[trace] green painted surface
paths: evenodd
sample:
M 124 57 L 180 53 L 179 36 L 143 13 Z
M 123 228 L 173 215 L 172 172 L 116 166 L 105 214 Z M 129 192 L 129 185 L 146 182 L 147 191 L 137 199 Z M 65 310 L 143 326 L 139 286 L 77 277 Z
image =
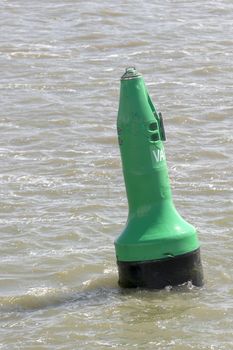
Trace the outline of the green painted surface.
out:
M 156 110 L 149 96 L 142 76 L 133 68 L 128 68 L 121 79 L 120 99 L 117 123 L 117 128 L 125 183 L 128 201 L 129 212 L 126 226 L 122 233 L 115 242 L 116 256 L 119 261 L 142 261 L 166 258 L 183 254 L 190 252 L 198 248 L 199 244 L 195 228 L 183 219 L 176 210 L 173 203 L 163 143 L 165 136 L 161 116 Z

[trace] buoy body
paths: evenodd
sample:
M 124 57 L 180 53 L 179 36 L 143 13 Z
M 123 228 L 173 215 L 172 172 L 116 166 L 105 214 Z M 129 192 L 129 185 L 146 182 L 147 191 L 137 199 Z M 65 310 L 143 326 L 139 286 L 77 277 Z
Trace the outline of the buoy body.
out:
M 199 242 L 195 228 L 183 219 L 177 211 L 173 203 L 163 142 L 166 138 L 161 114 L 157 112 L 150 98 L 142 76 L 133 68 L 128 68 L 121 79 L 120 97 L 117 124 L 118 137 L 129 210 L 127 224 L 121 235 L 115 240 L 115 246 L 119 275 L 119 285 L 123 287 L 136 287 L 161 289 L 168 285 L 174 286 L 190 281 L 197 286 L 201 286 L 203 282 L 203 275 L 200 254 Z

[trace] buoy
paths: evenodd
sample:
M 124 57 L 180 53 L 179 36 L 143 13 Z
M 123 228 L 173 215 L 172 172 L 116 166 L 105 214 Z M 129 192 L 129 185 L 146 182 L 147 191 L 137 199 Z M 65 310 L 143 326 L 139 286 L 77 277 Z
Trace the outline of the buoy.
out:
M 195 228 L 180 216 L 173 203 L 164 149 L 165 133 L 162 116 L 155 108 L 149 95 L 142 76 L 134 67 L 129 67 L 121 78 L 120 97 L 117 124 L 118 138 L 128 202 L 128 218 L 126 226 L 122 233 L 115 241 L 115 246 L 119 277 L 119 286 L 127 288 L 144 288 L 161 289 L 167 286 L 176 286 L 190 281 L 195 286 L 203 286 L 203 273 L 200 255 L 200 246 Z

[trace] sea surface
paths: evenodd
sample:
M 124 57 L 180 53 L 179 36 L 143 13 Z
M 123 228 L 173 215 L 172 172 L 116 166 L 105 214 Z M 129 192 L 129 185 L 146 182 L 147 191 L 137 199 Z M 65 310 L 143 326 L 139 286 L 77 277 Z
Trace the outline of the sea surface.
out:
M 0 0 L 0 132 L 0 350 L 103 350 L 108 349 L 131 350 L 233 350 L 233 131 L 233 2 L 229 0 L 186 1 L 182 0 L 115 1 L 31 0 Z M 116 132 L 116 122 L 119 98 L 120 78 L 128 66 L 135 66 L 143 75 L 153 102 L 163 114 L 167 138 L 165 147 L 174 201 L 179 213 L 197 228 L 201 245 L 201 253 L 206 283 L 202 289 L 189 284 L 178 288 L 168 287 L 161 291 L 123 290 L 118 287 L 118 276 L 115 258 L 114 241 L 122 231 L 126 222 L 128 209 Z

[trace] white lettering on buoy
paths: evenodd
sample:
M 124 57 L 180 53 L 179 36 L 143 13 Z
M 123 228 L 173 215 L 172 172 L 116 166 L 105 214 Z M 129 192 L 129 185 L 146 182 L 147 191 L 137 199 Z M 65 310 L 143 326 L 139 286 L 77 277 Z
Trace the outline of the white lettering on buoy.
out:
M 152 152 L 154 156 L 154 158 L 156 162 L 160 162 L 165 160 L 165 153 L 163 149 L 155 149 L 157 150 L 153 150 Z

